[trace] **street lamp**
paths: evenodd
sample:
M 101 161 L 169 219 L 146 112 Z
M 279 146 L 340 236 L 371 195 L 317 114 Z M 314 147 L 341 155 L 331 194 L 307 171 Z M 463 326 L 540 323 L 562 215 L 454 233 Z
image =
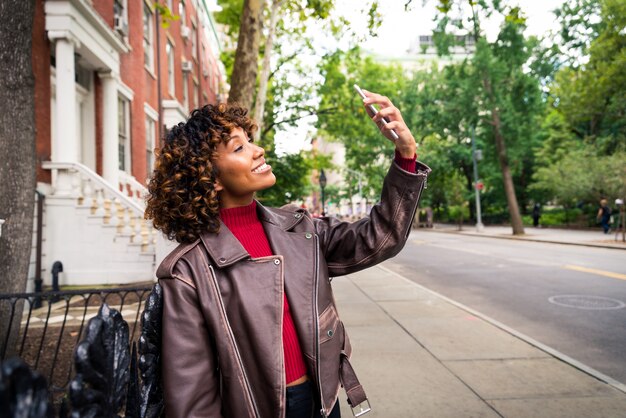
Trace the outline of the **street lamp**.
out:
M 475 137 L 475 126 L 472 126 L 472 136 L 471 140 L 472 148 L 472 152 L 473 168 L 475 184 L 474 187 L 476 207 L 476 213 L 477 219 L 476 228 L 477 232 L 482 232 L 484 228 L 482 221 L 481 213 L 480 194 L 480 190 L 483 188 L 479 186 L 479 182 L 477 165 L 477 161 L 482 160 L 482 151 L 476 150 Z
M 319 183 L 321 190 L 322 211 L 322 216 L 325 216 L 325 199 L 324 190 L 326 186 L 327 182 L 327 180 L 323 169 L 322 168 L 320 174 L 319 179 Z

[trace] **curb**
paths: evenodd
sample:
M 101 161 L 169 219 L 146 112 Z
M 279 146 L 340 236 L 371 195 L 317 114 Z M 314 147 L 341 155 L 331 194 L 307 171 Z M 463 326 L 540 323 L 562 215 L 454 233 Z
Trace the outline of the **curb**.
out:
M 404 280 L 413 285 L 473 315 L 506 332 L 565 363 L 583 372 L 600 381 L 609 385 L 626 394 L 626 385 L 574 359 L 546 345 L 541 343 L 526 335 L 492 318 L 462 304 L 436 292 L 427 288 L 388 268 L 379 264 L 376 267 L 380 268 L 386 272 Z
M 504 239 L 518 241 L 526 241 L 543 243 L 547 243 L 569 245 L 591 247 L 621 250 L 626 250 L 626 246 L 616 246 L 605 244 L 585 243 L 569 242 L 565 241 L 545 240 L 523 237 L 490 235 L 468 232 L 450 231 L 438 229 L 429 229 L 428 232 L 442 233 L 458 235 L 500 239 Z

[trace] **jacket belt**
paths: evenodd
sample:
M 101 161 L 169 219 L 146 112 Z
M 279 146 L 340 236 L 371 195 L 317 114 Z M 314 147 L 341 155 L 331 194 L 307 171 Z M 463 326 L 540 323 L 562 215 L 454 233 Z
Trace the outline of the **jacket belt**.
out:
M 370 405 L 364 390 L 357 377 L 346 352 L 342 350 L 341 352 L 340 367 L 340 379 L 348 397 L 348 402 L 352 409 L 353 415 L 356 417 L 360 416 L 370 411 Z M 361 409 L 355 411 L 358 405 Z M 361 405 L 367 401 L 367 405 Z

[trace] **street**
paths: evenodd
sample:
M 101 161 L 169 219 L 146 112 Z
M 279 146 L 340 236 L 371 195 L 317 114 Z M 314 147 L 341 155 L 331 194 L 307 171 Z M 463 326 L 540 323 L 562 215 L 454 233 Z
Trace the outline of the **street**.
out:
M 384 265 L 411 280 L 494 319 L 622 383 L 626 383 L 626 283 L 626 252 L 620 250 L 468 236 L 419 230 L 412 232 L 405 250 Z

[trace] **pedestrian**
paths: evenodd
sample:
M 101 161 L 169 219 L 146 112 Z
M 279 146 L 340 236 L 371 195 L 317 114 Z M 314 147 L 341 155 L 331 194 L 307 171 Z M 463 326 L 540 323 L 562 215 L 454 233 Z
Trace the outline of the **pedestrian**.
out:
M 315 218 L 298 206 L 279 208 L 266 207 L 254 199 L 255 193 L 274 185 L 276 179 L 263 149 L 251 141 L 257 125 L 247 116 L 247 110 L 232 104 L 208 105 L 193 111 L 187 121 L 172 128 L 157 155 L 156 168 L 150 181 L 146 215 L 157 229 L 180 243 L 159 266 L 157 275 L 163 290 L 162 343 L 162 376 L 166 417 L 340 417 L 338 398 L 340 384 L 346 390 L 351 406 L 366 405 L 366 396 L 349 362 L 351 347 L 334 302 L 330 278 L 355 272 L 372 266 L 397 254 L 406 242 L 421 192 L 430 169 L 416 160 L 416 144 L 398 109 L 385 97 L 368 92 L 364 103 L 380 105 L 380 112 L 374 118 L 384 136 L 395 143 L 395 158 L 384 180 L 380 202 L 372 209 L 369 217 L 350 223 L 327 217 Z M 392 139 L 389 129 L 394 129 L 399 139 Z M 380 119 L 383 115 L 390 121 L 385 125 Z
M 533 225 L 534 227 L 538 227 L 539 225 L 539 220 L 541 215 L 540 210 L 541 210 L 540 205 L 539 203 L 535 203 L 533 208 L 532 215 L 533 221 Z
M 610 231 L 610 226 L 611 210 L 606 199 L 601 199 L 600 203 L 600 207 L 597 214 L 597 220 L 600 221 L 602 227 L 605 234 L 608 234 Z

